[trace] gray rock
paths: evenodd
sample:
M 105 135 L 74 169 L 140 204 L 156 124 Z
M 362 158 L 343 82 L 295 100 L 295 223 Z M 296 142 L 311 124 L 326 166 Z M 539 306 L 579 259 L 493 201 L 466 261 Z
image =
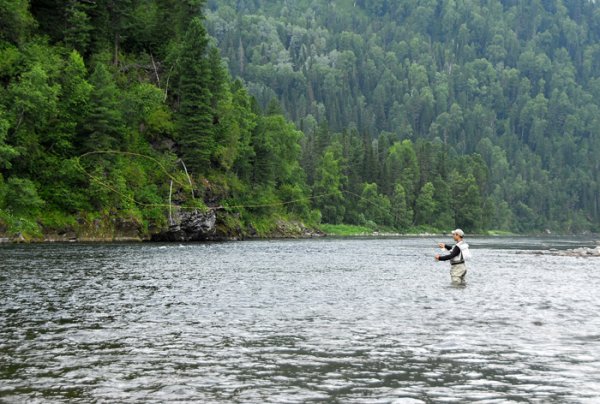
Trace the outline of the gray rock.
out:
M 173 214 L 172 222 L 168 229 L 152 236 L 152 240 L 157 241 L 177 241 L 181 242 L 190 241 L 204 241 L 213 239 L 216 234 L 216 215 L 215 210 L 211 209 L 205 212 L 197 210 L 176 210 Z
M 559 252 L 555 255 L 574 257 L 600 257 L 600 247 L 592 248 L 584 247 L 573 249 Z

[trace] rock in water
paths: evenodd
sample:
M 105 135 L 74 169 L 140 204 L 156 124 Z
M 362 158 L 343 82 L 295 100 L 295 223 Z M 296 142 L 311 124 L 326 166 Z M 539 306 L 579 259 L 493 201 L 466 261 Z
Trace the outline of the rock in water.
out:
M 595 248 L 582 247 L 558 252 L 553 255 L 575 257 L 600 257 L 600 246 Z
M 159 233 L 151 237 L 155 241 L 204 241 L 214 239 L 216 234 L 216 215 L 215 210 L 211 209 L 205 212 L 197 210 L 195 211 L 183 211 L 179 210 L 174 213 L 172 223 L 167 230 Z

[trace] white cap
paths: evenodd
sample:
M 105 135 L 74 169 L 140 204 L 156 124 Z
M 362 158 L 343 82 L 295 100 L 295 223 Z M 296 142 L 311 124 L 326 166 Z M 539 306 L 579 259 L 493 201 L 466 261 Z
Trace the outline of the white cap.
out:
M 460 236 L 460 237 L 464 237 L 464 233 L 463 230 L 459 229 L 457 229 L 452 231 L 452 234 L 456 234 Z

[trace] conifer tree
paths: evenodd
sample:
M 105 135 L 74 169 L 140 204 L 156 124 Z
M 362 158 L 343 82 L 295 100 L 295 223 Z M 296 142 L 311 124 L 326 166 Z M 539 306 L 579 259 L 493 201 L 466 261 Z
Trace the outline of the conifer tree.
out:
M 112 76 L 108 69 L 103 64 L 98 63 L 95 68 L 89 79 L 90 83 L 93 87 L 90 97 L 89 110 L 89 114 L 83 126 L 82 143 L 84 150 L 88 151 L 93 150 L 106 150 L 117 149 L 122 145 L 123 137 L 123 118 L 119 105 L 119 92 Z
M 200 17 L 194 17 L 191 22 L 185 36 L 181 49 L 179 69 L 179 85 L 178 89 L 180 102 L 177 118 L 178 123 L 177 138 L 180 148 L 180 153 L 188 166 L 194 173 L 205 173 L 211 168 L 211 160 L 216 148 L 212 109 L 211 105 L 212 95 L 210 91 L 211 79 L 211 71 L 207 57 L 208 45 L 208 38 Z
M 90 3 L 77 0 L 69 0 L 65 6 L 65 27 L 63 35 L 65 45 L 76 50 L 82 55 L 86 55 L 91 39 L 91 35 L 93 28 L 89 14 Z
M 412 224 L 413 214 L 412 210 L 408 206 L 406 200 L 406 193 L 403 187 L 400 183 L 396 183 L 394 190 L 394 193 L 391 199 L 391 213 L 393 222 L 393 226 L 401 230 L 406 229 Z
M 433 185 L 431 182 L 427 182 L 422 188 L 416 200 L 415 206 L 416 216 L 415 218 L 416 224 L 432 224 L 434 221 L 433 214 L 436 208 L 436 204 L 434 200 L 434 194 L 435 190 Z

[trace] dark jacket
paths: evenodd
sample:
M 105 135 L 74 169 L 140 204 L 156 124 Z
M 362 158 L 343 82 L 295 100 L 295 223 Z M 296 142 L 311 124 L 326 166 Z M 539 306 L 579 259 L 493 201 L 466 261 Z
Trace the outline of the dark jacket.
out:
M 461 250 L 460 249 L 457 245 L 451 246 L 445 245 L 446 250 L 450 250 L 450 254 L 444 255 L 445 256 L 440 256 L 439 260 L 442 261 L 447 261 L 457 257 L 461 254 Z M 458 263 L 464 262 L 465 261 L 461 259 Z

